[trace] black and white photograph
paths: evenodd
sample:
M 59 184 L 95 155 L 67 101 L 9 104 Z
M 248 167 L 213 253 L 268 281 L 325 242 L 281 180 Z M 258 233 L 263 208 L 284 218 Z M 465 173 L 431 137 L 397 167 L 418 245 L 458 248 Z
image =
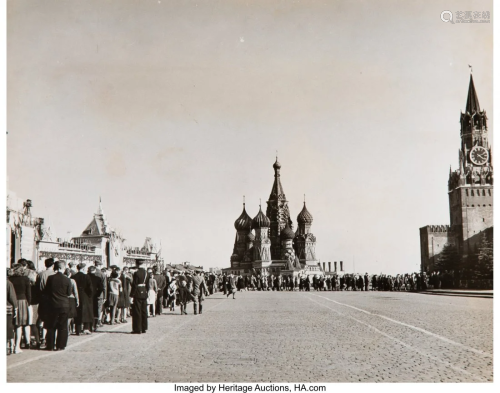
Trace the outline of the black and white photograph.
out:
M 50 383 L 59 392 L 81 382 L 84 389 L 124 388 L 132 383 L 158 383 L 171 392 L 335 392 L 337 383 L 484 383 L 494 387 L 493 226 L 494 180 L 494 5 L 492 0 L 6 0 L 5 7 L 5 137 L 6 263 L 6 389 L 13 383 Z

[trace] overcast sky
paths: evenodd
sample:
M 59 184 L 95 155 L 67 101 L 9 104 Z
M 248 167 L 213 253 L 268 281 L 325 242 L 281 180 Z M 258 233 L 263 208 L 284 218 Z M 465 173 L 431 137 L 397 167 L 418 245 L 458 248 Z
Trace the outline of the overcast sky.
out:
M 314 219 L 311 231 L 317 236 L 317 257 L 326 262 L 344 260 L 347 270 L 391 273 L 416 271 L 420 263 L 419 228 L 428 224 L 449 224 L 447 185 L 449 170 L 458 168 L 459 117 L 465 106 L 469 77 L 468 63 L 472 65 L 480 106 L 488 112 L 489 128 L 493 129 L 492 82 L 493 24 L 454 24 L 441 22 L 441 11 L 492 11 L 492 1 L 150 1 L 42 1 L 8 0 L 8 113 L 8 187 L 22 199 L 32 198 L 34 215 L 46 218 L 59 237 L 81 234 L 97 210 L 100 195 L 110 225 L 121 232 L 129 246 L 142 246 L 145 236 L 161 239 L 166 262 L 189 261 L 197 265 L 228 267 L 235 237 L 234 222 L 242 210 L 242 195 L 246 196 L 248 214 L 256 216 L 260 197 L 265 205 L 273 184 L 273 164 L 278 150 L 283 185 L 294 221 L 302 207 L 303 193 Z

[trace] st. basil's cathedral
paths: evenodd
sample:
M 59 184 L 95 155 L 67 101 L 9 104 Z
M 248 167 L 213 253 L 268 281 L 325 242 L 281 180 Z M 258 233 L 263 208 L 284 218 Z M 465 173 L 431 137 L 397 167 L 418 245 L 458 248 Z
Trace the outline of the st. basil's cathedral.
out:
M 274 183 L 267 204 L 266 214 L 263 213 L 261 205 L 256 216 L 252 219 L 246 211 L 245 203 L 243 203 L 243 211 L 234 224 L 236 235 L 233 251 L 230 259 L 231 267 L 223 270 L 236 274 L 248 274 L 252 273 L 265 274 L 324 274 L 319 265 L 315 254 L 316 238 L 311 231 L 313 216 L 308 210 L 305 202 L 302 210 L 297 217 L 297 230 L 294 232 L 294 224 L 291 218 L 288 204 L 280 177 L 281 165 L 276 158 L 274 165 Z

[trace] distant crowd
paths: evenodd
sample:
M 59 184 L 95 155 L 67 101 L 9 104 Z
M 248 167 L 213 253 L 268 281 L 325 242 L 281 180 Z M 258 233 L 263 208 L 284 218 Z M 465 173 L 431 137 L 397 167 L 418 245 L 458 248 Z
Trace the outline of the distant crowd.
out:
M 160 266 L 146 267 L 141 260 L 133 267 L 103 267 L 99 260 L 90 264 L 57 262 L 50 258 L 45 260 L 45 270 L 37 272 L 33 262 L 22 259 L 7 270 L 7 335 L 8 353 L 18 354 L 26 349 L 65 350 L 70 335 L 90 335 L 106 324 L 112 325 L 126 323 L 132 318 L 132 334 L 144 334 L 148 330 L 148 318 L 164 315 L 163 308 L 175 313 L 177 307 L 181 315 L 188 315 L 187 304 L 193 302 L 193 315 L 202 314 L 204 297 L 220 292 L 234 299 L 238 291 L 390 291 L 423 291 L 430 285 L 440 288 L 442 275 L 434 273 L 430 276 L 418 273 L 391 275 L 330 274 L 304 275 L 260 274 L 255 271 L 247 275 L 217 274 L 191 270 L 161 270 Z
M 379 275 L 370 275 L 350 274 L 346 274 L 310 275 L 294 275 L 269 274 L 263 275 L 255 274 L 234 276 L 237 290 L 278 291 L 367 291 L 371 290 L 382 291 L 418 291 L 427 289 L 429 283 L 429 279 L 425 273 L 422 274 L 418 273 L 398 274 L 394 276 L 381 274 Z M 207 276 L 209 288 L 217 287 L 225 293 L 228 281 L 230 276 L 209 274 Z

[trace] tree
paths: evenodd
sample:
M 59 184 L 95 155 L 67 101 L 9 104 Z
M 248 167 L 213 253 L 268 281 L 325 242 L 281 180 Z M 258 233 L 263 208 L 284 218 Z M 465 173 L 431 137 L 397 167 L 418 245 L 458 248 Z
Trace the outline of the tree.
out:
M 434 271 L 438 271 L 442 272 L 446 271 L 457 270 L 460 268 L 460 259 L 457 248 L 455 244 L 446 243 L 442 251 L 438 256 L 437 260 L 434 267 Z
M 493 279 L 493 242 L 489 241 L 486 233 L 483 233 L 481 242 L 478 247 L 476 270 L 477 277 L 488 279 Z

